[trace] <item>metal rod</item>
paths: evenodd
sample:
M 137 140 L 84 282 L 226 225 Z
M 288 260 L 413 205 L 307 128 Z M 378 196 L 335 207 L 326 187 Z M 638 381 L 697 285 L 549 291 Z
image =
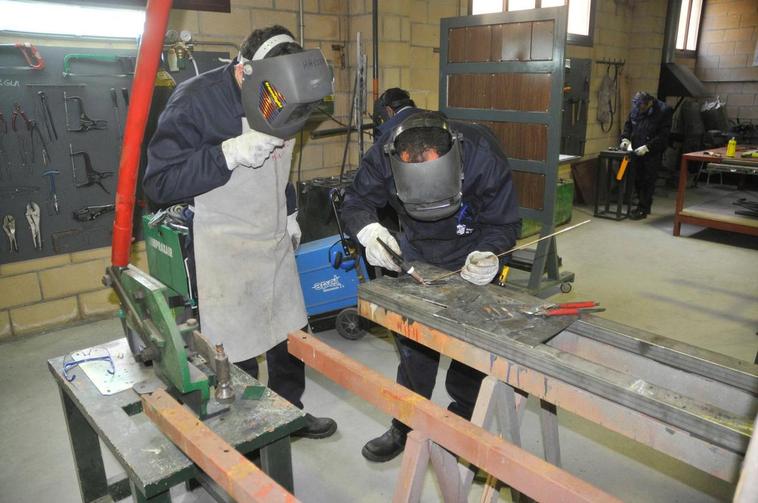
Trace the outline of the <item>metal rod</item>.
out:
M 514 247 L 509 250 L 496 255 L 496 258 L 528 247 L 544 240 L 574 229 L 592 221 L 590 220 L 587 220 L 555 232 L 525 244 Z M 445 273 L 429 281 L 435 281 L 446 278 L 454 274 L 461 272 L 463 268 L 457 270 Z

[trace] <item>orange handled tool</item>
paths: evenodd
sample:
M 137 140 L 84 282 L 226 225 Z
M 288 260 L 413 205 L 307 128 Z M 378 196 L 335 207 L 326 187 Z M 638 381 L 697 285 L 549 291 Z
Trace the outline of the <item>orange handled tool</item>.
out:
M 616 175 L 616 180 L 620 182 L 623 178 L 626 170 L 629 163 L 629 157 L 625 156 L 622 161 L 619 169 Z

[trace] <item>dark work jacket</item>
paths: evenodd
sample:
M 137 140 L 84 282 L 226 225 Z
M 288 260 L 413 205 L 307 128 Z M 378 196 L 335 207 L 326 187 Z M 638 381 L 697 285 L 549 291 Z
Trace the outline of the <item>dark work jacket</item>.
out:
M 637 148 L 647 144 L 651 154 L 657 154 L 653 157 L 659 158 L 668 145 L 668 140 L 671 128 L 673 111 L 666 104 L 659 100 L 655 100 L 650 109 L 645 113 L 635 117 L 634 114 L 630 114 L 625 124 L 621 137 L 631 140 L 633 148 Z
M 148 163 L 143 181 L 144 192 L 152 201 L 163 206 L 174 203 L 191 201 L 194 197 L 226 184 L 231 176 L 220 146 L 223 141 L 241 135 L 244 112 L 241 102 L 241 93 L 233 75 L 234 61 L 228 65 L 211 70 L 180 84 L 175 90 L 159 118 L 156 131 L 148 147 Z M 294 190 L 287 188 L 288 214 L 295 211 Z
M 520 227 L 517 202 L 507 158 L 489 129 L 481 125 L 451 122 L 453 129 L 462 133 L 463 167 L 462 206 L 453 216 L 434 222 L 426 222 L 413 219 L 406 212 L 397 196 L 388 156 L 381 150 L 392 128 L 409 114 L 416 110 L 402 112 L 383 124 L 384 134 L 367 152 L 362 161 L 353 183 L 346 191 L 342 213 L 342 217 L 350 233 L 354 236 L 365 226 L 377 221 L 376 211 L 389 203 L 398 214 L 402 230 L 398 240 L 404 256 L 409 261 L 420 261 L 451 270 L 462 267 L 468 254 L 473 251 L 490 251 L 497 254 L 508 250 L 515 244 Z

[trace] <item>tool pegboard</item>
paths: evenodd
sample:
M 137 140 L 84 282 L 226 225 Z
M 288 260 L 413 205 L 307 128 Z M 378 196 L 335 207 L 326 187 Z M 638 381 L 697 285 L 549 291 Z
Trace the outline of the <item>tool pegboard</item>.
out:
M 571 58 L 566 60 L 564 76 L 564 90 L 562 104 L 561 154 L 566 154 L 583 156 L 586 139 L 588 108 L 590 96 L 590 84 L 592 60 L 588 59 Z
M 114 212 L 110 206 L 114 203 L 121 146 L 134 65 L 137 50 L 36 46 L 44 62 L 43 70 L 29 67 L 21 52 L 4 48 L 0 53 L 0 139 L 0 224 L 15 219 L 15 236 L 19 251 L 12 250 L 6 231 L 0 232 L 0 264 L 107 246 L 111 241 Z M 193 56 L 200 73 L 222 65 L 218 58 L 229 58 L 226 52 L 194 52 Z M 39 208 L 39 242 L 33 235 L 26 215 L 28 206 L 33 212 L 35 203 Z M 182 69 L 169 73 L 179 83 L 196 75 L 194 67 L 188 60 Z M 51 190 L 54 183 L 58 209 Z M 142 231 L 135 226 L 135 235 Z M 64 77 L 64 68 L 70 75 Z

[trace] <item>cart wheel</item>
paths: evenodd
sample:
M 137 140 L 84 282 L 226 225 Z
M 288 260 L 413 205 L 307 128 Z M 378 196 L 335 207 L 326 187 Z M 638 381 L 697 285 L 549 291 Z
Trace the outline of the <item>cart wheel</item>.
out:
M 572 288 L 572 284 L 569 282 L 565 282 L 560 284 L 560 291 L 563 293 L 567 293 L 571 292 Z
M 343 337 L 350 340 L 357 340 L 363 337 L 367 333 L 361 328 L 360 317 L 356 308 L 346 308 L 338 313 L 335 324 L 337 332 Z

